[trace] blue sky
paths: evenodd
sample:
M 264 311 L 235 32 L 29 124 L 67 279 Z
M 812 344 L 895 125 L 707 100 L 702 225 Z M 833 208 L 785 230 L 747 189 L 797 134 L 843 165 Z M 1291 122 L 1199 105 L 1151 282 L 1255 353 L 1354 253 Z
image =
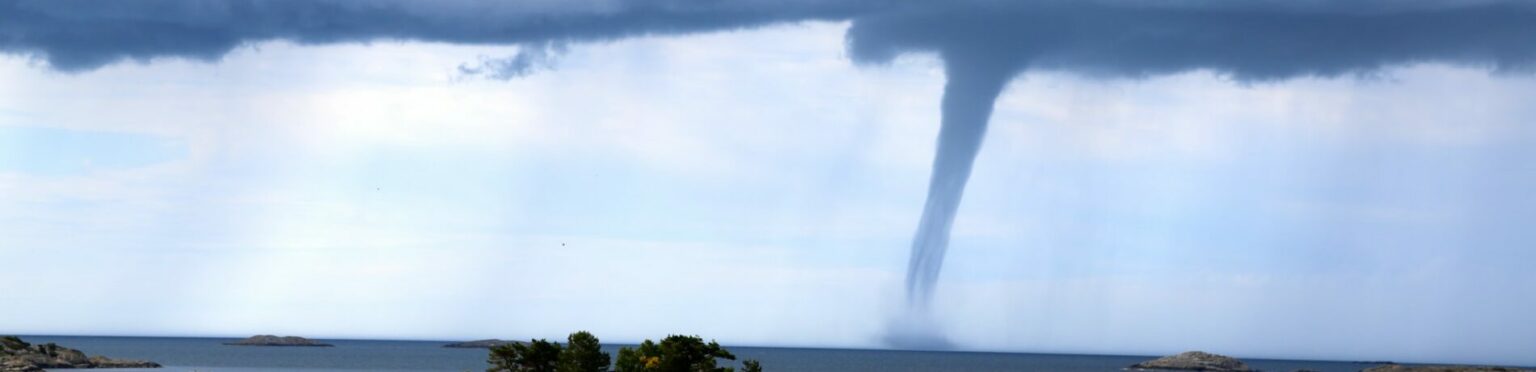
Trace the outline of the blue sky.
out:
M 318 337 L 449 339 L 555 337 L 583 328 L 614 342 L 692 332 L 729 344 L 878 347 L 889 322 L 898 321 L 907 255 L 928 182 L 944 78 L 942 56 L 915 52 L 878 65 L 855 63 L 847 48 L 850 22 L 806 22 L 700 34 L 645 36 L 567 46 L 550 67 L 509 81 L 464 75 L 458 66 L 520 53 L 526 46 L 404 41 L 310 45 L 278 40 L 247 43 L 211 60 L 173 56 L 61 72 L 36 54 L 0 55 L 0 278 L 7 286 L 0 309 L 0 332 L 26 334 L 195 335 L 295 334 Z M 1533 213 L 1536 76 L 1450 62 L 1396 63 L 1369 73 L 1252 80 L 1208 68 L 1144 76 L 1107 76 L 1057 69 L 1024 72 L 1003 91 L 960 210 L 935 304 L 936 322 L 964 349 L 1016 351 L 1161 354 L 1193 349 L 1256 357 L 1536 364 L 1527 351 L 1536 341 Z

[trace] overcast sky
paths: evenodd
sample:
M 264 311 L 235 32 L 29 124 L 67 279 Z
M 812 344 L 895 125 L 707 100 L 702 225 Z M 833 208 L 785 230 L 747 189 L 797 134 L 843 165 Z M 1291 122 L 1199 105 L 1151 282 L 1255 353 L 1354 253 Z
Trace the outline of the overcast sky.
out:
M 881 8 L 881 2 L 687 7 L 686 2 L 647 2 L 636 10 L 602 1 L 478 9 L 470 2 L 325 12 L 170 1 L 155 11 L 13 2 L 0 5 L 0 70 L 0 283 L 0 334 L 243 336 L 258 333 L 393 339 L 557 338 L 581 328 L 618 343 L 688 332 L 736 345 L 877 347 L 901 307 L 910 241 L 925 199 L 948 64 L 1002 66 L 1007 78 L 958 214 L 934 305 L 938 325 L 963 350 L 1160 354 L 1196 349 L 1252 357 L 1536 364 L 1529 347 L 1536 344 L 1536 196 L 1536 74 L 1531 74 L 1536 14 L 1528 4 L 1485 1 L 1458 8 L 1423 5 L 1248 8 L 1235 6 L 1005 8 L 988 18 L 953 9 Z M 1051 12 L 1070 15 L 1076 31 L 1010 24 Z M 1399 20 L 1439 33 L 1402 35 Z M 465 26 L 468 18 L 505 29 Z

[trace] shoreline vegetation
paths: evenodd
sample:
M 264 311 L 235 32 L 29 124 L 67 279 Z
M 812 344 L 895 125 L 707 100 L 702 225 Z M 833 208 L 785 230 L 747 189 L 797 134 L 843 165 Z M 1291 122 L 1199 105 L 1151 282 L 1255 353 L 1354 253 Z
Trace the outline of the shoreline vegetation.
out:
M 623 347 L 619 349 L 617 359 L 612 364 L 609 353 L 601 351 L 601 344 L 598 338 L 586 331 L 579 331 L 569 335 L 565 345 L 541 339 L 533 339 L 526 343 L 517 342 L 491 347 L 489 352 L 487 372 L 732 372 L 736 372 L 735 368 L 717 366 L 717 359 L 736 360 L 735 356 L 712 340 L 706 343 L 698 336 L 669 335 L 659 343 L 647 339 L 635 348 Z M 762 372 L 762 365 L 756 360 L 748 359 L 743 361 L 741 372 Z
M 138 360 L 113 359 L 102 356 L 87 356 L 84 352 L 50 343 L 32 345 L 15 336 L 0 336 L 0 372 L 40 372 L 46 369 L 129 368 L 158 368 L 162 366 L 154 362 Z

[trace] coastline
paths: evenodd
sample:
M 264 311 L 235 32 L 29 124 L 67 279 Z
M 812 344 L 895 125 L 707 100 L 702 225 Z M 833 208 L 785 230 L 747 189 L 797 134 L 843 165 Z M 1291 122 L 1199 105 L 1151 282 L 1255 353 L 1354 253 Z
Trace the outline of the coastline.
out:
M 402 340 L 314 338 L 335 347 L 236 347 L 221 344 L 240 337 L 81 336 L 76 335 L 19 335 L 32 342 L 54 342 L 90 353 L 128 359 L 149 359 L 164 365 L 156 371 L 270 371 L 315 372 L 365 369 L 403 371 L 480 371 L 485 369 L 486 349 L 442 348 L 455 340 Z M 1056 371 L 1119 371 L 1130 365 L 1159 357 L 1152 355 L 1123 355 L 1015 352 L 983 350 L 922 351 L 851 348 L 773 346 L 727 346 L 740 357 L 761 359 L 775 370 L 798 371 L 871 371 L 899 369 L 921 371 L 944 371 L 960 364 L 986 370 Z M 1289 371 L 1309 369 L 1321 372 L 1355 372 L 1378 364 L 1349 361 L 1249 358 L 1237 356 L 1254 368 L 1267 371 Z M 605 344 L 604 349 L 613 352 L 629 343 Z M 1516 365 L 1529 371 L 1536 368 Z

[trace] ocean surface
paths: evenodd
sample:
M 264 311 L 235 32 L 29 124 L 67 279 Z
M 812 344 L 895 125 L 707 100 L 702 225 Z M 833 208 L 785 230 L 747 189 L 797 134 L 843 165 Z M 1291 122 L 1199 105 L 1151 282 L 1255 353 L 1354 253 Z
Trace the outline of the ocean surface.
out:
M 336 347 L 263 347 L 222 345 L 235 339 L 211 338 L 21 336 L 33 344 L 50 342 L 81 350 L 90 355 L 155 361 L 167 367 L 159 371 L 482 371 L 487 367 L 485 349 L 458 349 L 441 347 L 445 341 L 320 340 Z M 743 347 L 726 346 L 740 359 L 759 359 L 767 371 L 1049 371 L 1053 372 L 1120 371 L 1127 366 L 1154 357 L 1146 356 L 1077 355 L 1012 353 L 901 351 L 879 350 Z M 1287 372 L 1302 369 L 1330 372 L 1358 371 L 1375 364 L 1323 361 L 1243 359 L 1252 367 L 1265 371 Z M 611 345 L 607 351 L 615 355 L 619 345 Z M 133 370 L 96 369 L 91 371 L 145 371 Z

